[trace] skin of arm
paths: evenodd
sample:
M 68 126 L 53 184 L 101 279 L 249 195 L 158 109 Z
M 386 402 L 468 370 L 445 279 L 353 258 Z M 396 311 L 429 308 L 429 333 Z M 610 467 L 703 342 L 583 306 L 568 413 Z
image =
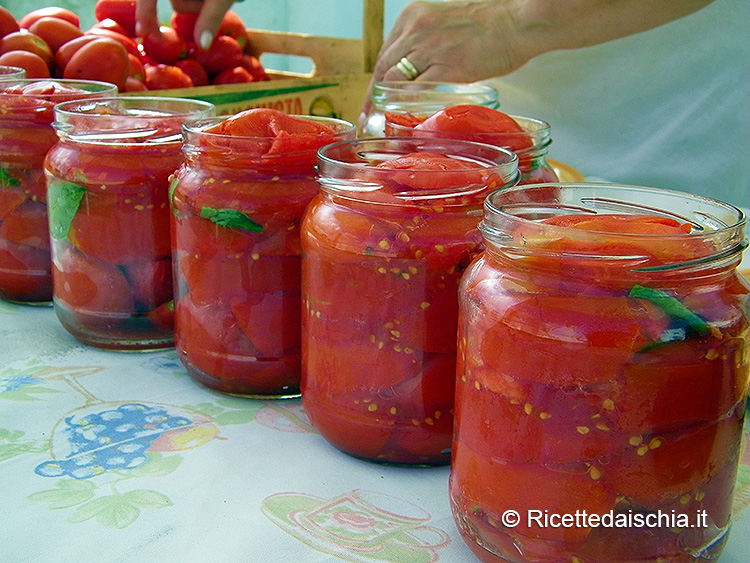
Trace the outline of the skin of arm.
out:
M 405 55 L 421 73 L 416 80 L 466 83 L 508 74 L 540 54 L 554 50 L 582 48 L 645 31 L 688 15 L 709 4 L 714 0 L 665 1 L 661 0 L 470 0 L 466 1 L 414 1 L 405 6 L 381 48 L 370 85 L 380 81 L 405 80 L 395 65 Z M 369 111 L 369 88 L 363 111 Z
M 235 0 L 171 0 L 172 9 L 176 12 L 199 13 L 198 18 L 196 22 L 194 40 L 201 48 L 206 49 L 210 46 L 225 14 L 233 4 Z M 136 9 L 137 35 L 142 36 L 159 32 L 159 26 L 157 6 L 157 0 L 137 0 Z

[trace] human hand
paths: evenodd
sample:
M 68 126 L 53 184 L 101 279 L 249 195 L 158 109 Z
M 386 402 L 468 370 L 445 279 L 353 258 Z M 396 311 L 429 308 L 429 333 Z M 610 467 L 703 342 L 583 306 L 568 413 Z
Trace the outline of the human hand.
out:
M 397 66 L 402 57 L 407 57 L 417 71 L 416 81 L 426 81 L 468 83 L 506 74 L 520 67 L 536 53 L 528 52 L 520 42 L 521 36 L 514 2 L 502 1 L 468 1 L 431 2 L 415 1 L 407 4 L 399 15 L 392 29 L 381 48 L 365 98 L 362 113 L 367 115 L 371 108 L 370 98 L 372 86 L 380 81 L 401 81 L 409 79 Z
M 176 12 L 199 13 L 195 26 L 194 41 L 203 49 L 209 49 L 224 16 L 235 0 L 171 0 L 172 9 Z M 157 0 L 137 0 L 136 7 L 136 18 L 137 32 L 139 36 L 144 36 L 150 33 L 159 33 L 159 22 L 157 12 Z

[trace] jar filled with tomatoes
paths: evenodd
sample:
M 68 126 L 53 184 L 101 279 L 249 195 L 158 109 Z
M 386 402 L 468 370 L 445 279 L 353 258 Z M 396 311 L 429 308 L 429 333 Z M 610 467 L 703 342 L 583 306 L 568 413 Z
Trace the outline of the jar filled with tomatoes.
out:
M 749 354 L 748 283 L 735 271 L 745 247 L 745 218 L 740 210 L 718 201 L 668 190 L 607 184 L 540 184 L 496 192 L 488 198 L 482 228 L 487 250 L 465 271 L 460 288 L 459 341 L 453 455 L 449 487 L 453 515 L 463 538 L 482 561 L 603 563 L 659 561 L 682 562 L 718 559 L 729 529 L 748 385 Z
M 386 115 L 402 115 L 415 119 L 423 119 L 446 107 L 459 104 L 473 104 L 495 109 L 499 108 L 498 91 L 490 85 L 478 83 L 447 83 L 423 81 L 384 81 L 373 84 L 369 108 L 362 114 L 358 125 L 360 137 L 382 137 L 386 135 Z
M 19 79 L 0 82 L 0 298 L 26 304 L 49 304 L 52 298 L 52 286 L 46 186 L 44 174 L 44 158 L 57 139 L 52 123 L 54 118 L 53 108 L 55 104 L 75 99 L 93 99 L 117 94 L 115 85 L 102 82 L 59 79 Z
M 118 350 L 144 350 L 168 347 L 173 345 L 173 302 L 169 194 L 170 177 L 182 162 L 182 125 L 188 121 L 213 115 L 214 106 L 206 102 L 164 97 L 121 97 L 91 101 L 82 99 L 55 106 L 55 126 L 59 140 L 49 152 L 45 161 L 53 267 L 53 302 L 58 319 L 70 333 L 83 343 L 96 347 Z
M 513 185 L 517 178 L 517 156 L 499 147 L 453 140 L 395 139 L 382 138 L 338 143 L 322 148 L 319 154 L 320 193 L 310 204 L 302 223 L 302 403 L 313 425 L 332 445 L 356 457 L 388 464 L 419 465 L 446 465 L 450 460 L 456 352 L 458 282 L 464 269 L 483 246 L 478 227 L 484 198 L 494 189 Z
M 175 273 L 176 277 L 175 340 L 183 364 L 196 380 L 216 390 L 260 398 L 300 396 L 300 222 L 306 206 L 318 192 L 316 165 L 317 149 L 327 144 L 355 137 L 355 125 L 333 118 L 288 115 L 273 109 L 258 108 L 244 111 L 229 118 L 211 118 L 185 125 L 185 161 L 174 177 L 172 195 Z
M 552 141 L 550 123 L 536 118 L 508 115 L 494 108 L 470 104 L 458 104 L 440 110 L 428 116 L 419 116 L 390 113 L 386 114 L 385 130 L 387 135 L 400 137 L 407 136 L 453 138 L 490 144 L 509 149 L 518 155 L 520 176 L 518 184 L 557 182 L 559 178 L 546 158 Z

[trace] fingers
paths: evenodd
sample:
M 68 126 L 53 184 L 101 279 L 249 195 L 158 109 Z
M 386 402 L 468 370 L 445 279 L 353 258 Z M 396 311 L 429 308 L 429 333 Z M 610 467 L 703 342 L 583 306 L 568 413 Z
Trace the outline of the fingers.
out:
M 157 0 L 137 0 L 136 7 L 136 34 L 141 37 L 153 33 L 158 32 L 159 27 L 159 23 L 157 11 Z
M 194 38 L 197 44 L 204 50 L 209 48 L 217 32 L 226 13 L 233 4 L 235 0 L 207 0 L 202 7 L 196 22 Z

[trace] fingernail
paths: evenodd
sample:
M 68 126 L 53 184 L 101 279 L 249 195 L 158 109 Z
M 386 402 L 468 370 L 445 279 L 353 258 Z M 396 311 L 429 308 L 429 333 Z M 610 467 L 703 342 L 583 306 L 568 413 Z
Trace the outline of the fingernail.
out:
M 213 41 L 213 35 L 210 31 L 205 30 L 201 33 L 199 42 L 201 49 L 205 50 L 209 49 Z

